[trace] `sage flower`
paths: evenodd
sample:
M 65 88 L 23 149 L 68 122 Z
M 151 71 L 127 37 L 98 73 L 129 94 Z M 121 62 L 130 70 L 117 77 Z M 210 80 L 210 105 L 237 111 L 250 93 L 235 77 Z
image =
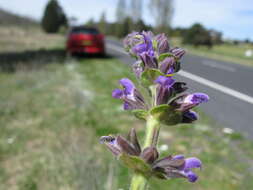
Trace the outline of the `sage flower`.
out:
M 139 91 L 136 88 L 132 81 L 126 78 L 124 78 L 119 81 L 119 82 L 123 88 L 124 89 L 115 89 L 112 93 L 112 97 L 116 98 L 117 99 L 122 99 L 124 102 L 123 106 L 124 110 L 142 109 L 146 109 L 146 105 L 143 97 Z
M 151 50 L 153 50 L 152 42 L 152 38 L 153 36 L 152 32 L 145 32 L 137 33 L 139 32 L 134 32 L 126 36 L 123 42 L 125 49 L 131 54 L 135 56 L 139 56 L 142 53 Z
M 157 49 L 158 55 L 168 52 L 169 52 L 170 48 L 170 46 L 167 38 L 165 34 L 163 33 L 161 34 L 159 34 L 154 37 L 154 40 L 157 44 Z
M 159 76 L 154 82 L 158 84 L 156 90 L 156 105 L 165 104 L 167 104 L 170 97 L 171 97 L 172 91 L 172 87 L 175 82 L 175 80 L 171 77 Z
M 198 178 L 198 176 L 191 170 L 195 168 L 200 168 L 203 166 L 202 165 L 201 161 L 197 158 L 193 157 L 189 158 L 184 158 L 184 156 L 182 155 L 178 155 L 174 156 L 168 156 L 156 161 L 152 164 L 152 167 L 154 171 L 159 171 L 163 173 L 164 173 L 165 177 L 168 178 L 178 178 L 182 177 L 183 178 L 187 178 L 189 182 L 195 182 Z
M 149 68 L 158 69 L 166 75 L 168 74 L 172 74 L 179 71 L 180 67 L 180 60 L 185 53 L 184 49 L 178 48 L 170 48 L 169 44 L 168 39 L 164 34 L 160 34 L 155 36 L 150 32 L 134 32 L 126 36 L 124 40 L 124 46 L 127 51 L 128 52 L 137 59 L 137 63 L 133 65 L 133 69 L 137 77 L 140 77 L 141 73 L 145 71 L 145 70 Z M 159 61 L 159 56 L 164 54 L 168 54 L 164 58 Z
M 147 147 L 142 151 L 134 128 L 133 127 L 129 133 L 128 140 L 121 136 L 114 137 L 110 136 L 103 136 L 100 138 L 100 142 L 106 145 L 109 150 L 118 158 L 123 154 L 128 155 L 131 159 L 131 156 L 139 157 L 139 159 L 143 160 L 149 167 L 151 172 L 151 176 L 157 177 L 162 179 L 177 178 L 187 178 L 189 182 L 194 182 L 199 178 L 191 169 L 197 168 L 201 168 L 202 164 L 200 160 L 194 157 L 188 158 L 184 158 L 184 155 L 169 156 L 159 159 L 159 154 L 156 148 L 152 146 Z
M 178 97 L 173 101 L 172 100 L 171 105 L 175 106 L 177 111 L 181 111 L 184 112 L 188 111 L 201 103 L 204 103 L 208 101 L 209 100 L 209 96 L 207 94 L 201 93 L 195 93 L 191 94 L 184 94 Z

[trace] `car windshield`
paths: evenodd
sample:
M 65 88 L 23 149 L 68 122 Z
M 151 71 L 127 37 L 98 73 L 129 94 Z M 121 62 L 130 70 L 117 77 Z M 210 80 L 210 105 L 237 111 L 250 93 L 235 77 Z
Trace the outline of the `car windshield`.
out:
M 71 32 L 73 35 L 73 33 L 76 34 L 82 33 L 83 34 L 99 34 L 98 30 L 93 28 L 73 28 Z

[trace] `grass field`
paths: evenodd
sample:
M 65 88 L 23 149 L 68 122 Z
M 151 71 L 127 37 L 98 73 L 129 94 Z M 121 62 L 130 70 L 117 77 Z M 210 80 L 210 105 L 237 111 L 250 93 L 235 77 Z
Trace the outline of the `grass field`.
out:
M 144 124 L 131 116 L 129 112 L 122 112 L 120 102 L 111 98 L 111 90 L 117 86 L 117 80 L 122 77 L 134 77 L 128 73 L 129 68 L 117 60 L 109 58 L 105 59 L 92 58 L 80 60 L 67 60 L 63 63 L 53 63 L 36 70 L 22 70 L 11 73 L 0 73 L 1 84 L 0 105 L 1 114 L 0 123 L 1 127 L 0 150 L 1 154 L 0 189 L 18 189 L 25 190 L 50 189 L 127 189 L 131 173 L 117 163 L 110 153 L 98 142 L 99 136 L 114 133 L 121 133 L 126 134 L 130 127 L 136 127 L 143 137 Z M 184 154 L 188 156 L 196 156 L 201 158 L 204 164 L 203 170 L 199 172 L 200 180 L 194 185 L 180 179 L 161 182 L 156 180 L 152 181 L 150 189 L 235 189 L 249 189 L 253 187 L 252 180 L 252 143 L 246 141 L 238 135 L 224 135 L 221 129 L 204 115 L 201 120 L 193 125 L 184 125 L 172 127 L 162 127 L 160 144 L 168 144 L 169 150 L 160 154 Z
M 52 41 L 52 47 L 42 52 L 38 49 L 27 49 L 37 55 L 28 59 L 26 53 L 21 51 L 21 56 L 14 59 L 6 58 L 4 68 L 10 60 L 12 64 L 12 70 L 1 69 L 0 75 L 0 189 L 7 190 L 81 190 L 115 190 L 122 189 L 127 190 L 132 173 L 123 167 L 99 142 L 99 136 L 117 133 L 126 134 L 131 127 L 135 127 L 142 138 L 144 134 L 144 123 L 136 119 L 128 112 L 122 110 L 121 102 L 111 97 L 111 91 L 118 86 L 117 81 L 123 77 L 128 77 L 134 80 L 134 76 L 129 72 L 130 68 L 116 59 L 109 57 L 105 58 L 85 57 L 81 59 L 66 58 L 63 54 L 54 53 L 63 50 L 58 48 L 62 37 L 56 35 L 56 40 Z M 170 148 L 165 151 L 160 151 L 160 155 L 175 154 L 184 154 L 188 157 L 193 156 L 199 157 L 203 163 L 202 171 L 197 171 L 200 177 L 198 183 L 192 184 L 183 179 L 170 180 L 166 181 L 150 180 L 150 189 L 205 190 L 247 190 L 253 188 L 253 143 L 245 139 L 239 134 L 223 134 L 223 128 L 219 126 L 206 115 L 201 112 L 201 119 L 193 125 L 180 125 L 172 127 L 162 127 L 159 146 L 166 144 Z
M 245 51 L 249 50 L 249 49 L 253 51 L 253 45 L 251 44 L 240 44 L 236 45 L 232 44 L 227 44 L 215 45 L 210 49 L 205 47 L 201 47 L 197 48 L 189 45 L 182 45 L 181 43 L 181 39 L 177 38 L 173 38 L 172 40 L 175 45 L 179 46 L 183 46 L 188 52 L 189 53 L 205 57 L 209 57 L 210 58 L 229 62 L 234 63 L 243 64 L 253 66 L 253 56 L 249 57 L 245 57 Z

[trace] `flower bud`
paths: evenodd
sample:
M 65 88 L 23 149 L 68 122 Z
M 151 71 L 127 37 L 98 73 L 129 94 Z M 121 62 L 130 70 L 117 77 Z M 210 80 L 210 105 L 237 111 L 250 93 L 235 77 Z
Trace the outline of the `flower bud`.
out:
M 140 157 L 144 159 L 142 160 L 145 160 L 147 163 L 152 164 L 159 156 L 159 155 L 156 148 L 154 147 L 148 147 L 144 149 L 140 156 L 142 156 Z

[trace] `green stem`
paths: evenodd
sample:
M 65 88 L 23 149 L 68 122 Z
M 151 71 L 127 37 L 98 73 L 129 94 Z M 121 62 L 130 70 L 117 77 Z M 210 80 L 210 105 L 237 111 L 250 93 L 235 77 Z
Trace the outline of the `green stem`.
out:
M 159 123 L 154 117 L 150 116 L 147 119 L 146 128 L 146 132 L 144 144 L 144 148 L 150 146 L 156 146 L 158 141 L 158 137 L 160 128 L 160 124 Z M 147 179 L 141 175 L 135 174 L 132 179 L 131 183 L 130 190 L 145 190 L 146 185 L 147 181 Z

